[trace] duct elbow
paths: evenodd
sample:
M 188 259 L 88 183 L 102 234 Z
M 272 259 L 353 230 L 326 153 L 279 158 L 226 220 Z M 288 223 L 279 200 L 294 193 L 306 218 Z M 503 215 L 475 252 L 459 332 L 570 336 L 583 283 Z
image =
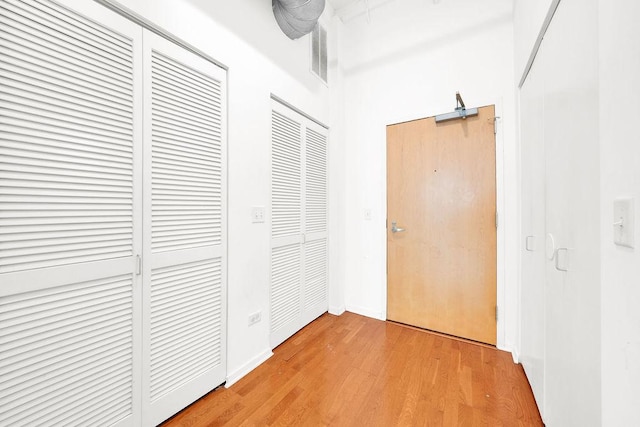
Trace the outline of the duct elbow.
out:
M 272 6 L 275 19 L 281 29 L 286 36 L 293 40 L 311 32 L 315 26 L 325 7 L 325 0 L 272 0 Z

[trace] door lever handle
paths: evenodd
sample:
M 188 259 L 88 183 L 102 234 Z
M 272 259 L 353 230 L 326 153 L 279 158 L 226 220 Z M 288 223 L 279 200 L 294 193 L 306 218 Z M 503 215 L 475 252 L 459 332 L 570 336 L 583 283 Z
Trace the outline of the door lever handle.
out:
M 391 229 L 392 233 L 403 232 L 406 230 L 403 228 L 397 227 L 397 223 L 396 221 L 392 221 L 392 227 Z
M 568 258 L 569 252 L 569 248 L 559 248 L 556 250 L 555 261 L 555 266 L 556 270 L 563 272 L 567 272 L 568 270 L 568 264 L 569 260 Z M 562 262 L 560 253 L 564 253 L 565 255 L 566 256 L 562 257 Z

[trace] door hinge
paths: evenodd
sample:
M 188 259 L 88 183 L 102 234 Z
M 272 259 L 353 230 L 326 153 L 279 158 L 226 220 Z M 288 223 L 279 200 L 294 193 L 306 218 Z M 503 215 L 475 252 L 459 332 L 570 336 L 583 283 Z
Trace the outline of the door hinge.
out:
M 497 133 L 498 127 L 498 119 L 500 119 L 500 116 L 496 116 L 495 118 L 494 116 L 494 135 L 498 134 Z
M 496 323 L 499 319 L 499 315 L 498 306 L 495 306 L 495 317 Z
M 495 225 L 496 229 L 498 228 L 499 224 L 499 215 L 497 211 L 495 214 Z
M 140 255 L 136 255 L 136 275 L 140 275 L 142 271 L 142 260 Z

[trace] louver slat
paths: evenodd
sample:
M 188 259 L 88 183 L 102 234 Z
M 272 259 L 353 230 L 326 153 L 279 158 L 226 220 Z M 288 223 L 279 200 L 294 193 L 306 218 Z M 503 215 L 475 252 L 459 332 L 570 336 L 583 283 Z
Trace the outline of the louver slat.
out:
M 152 211 L 151 246 L 154 253 L 193 248 L 220 244 L 222 223 L 222 183 L 221 120 L 220 110 L 222 102 L 220 82 L 180 63 L 158 52 L 152 51 Z
M 305 244 L 305 262 L 304 305 L 305 309 L 310 309 L 326 300 L 327 290 L 327 239 L 320 239 L 315 241 Z
M 307 234 L 317 232 L 327 232 L 327 141 L 326 136 L 320 134 L 311 129 L 307 128 L 306 133 L 306 191 L 305 196 L 306 204 L 305 231 Z
M 301 147 L 300 143 L 301 133 L 301 125 L 293 120 L 273 110 L 272 115 L 272 237 L 279 237 L 301 234 L 301 217 L 302 213 L 301 198 L 301 168 L 300 163 Z
M 271 331 L 274 332 L 294 320 L 299 316 L 301 307 L 300 298 L 300 246 L 297 244 L 272 249 L 271 286 Z
M 187 383 L 192 379 L 221 363 L 222 359 L 222 299 L 221 258 L 153 270 L 151 280 L 151 338 L 150 364 L 151 400 L 155 400 Z
M 0 425 L 56 425 L 92 422 L 99 418 L 106 424 L 111 424 L 131 414 L 132 390 L 132 372 L 133 284 L 131 276 L 119 276 L 0 298 L 0 375 Z
M 0 4 L 0 95 L 0 252 L 0 273 L 5 273 L 132 256 L 133 202 L 133 49 L 131 40 L 50 2 L 25 2 L 14 0 Z

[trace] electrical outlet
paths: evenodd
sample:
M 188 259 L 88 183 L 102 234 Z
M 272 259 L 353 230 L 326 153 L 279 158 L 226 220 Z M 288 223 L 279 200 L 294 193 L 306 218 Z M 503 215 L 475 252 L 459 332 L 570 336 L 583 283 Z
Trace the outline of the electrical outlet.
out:
M 265 208 L 262 206 L 256 206 L 252 207 L 252 222 L 255 223 L 264 223 L 265 221 Z
M 260 322 L 261 320 L 261 311 L 259 311 L 249 315 L 248 321 L 248 325 L 250 326 Z

